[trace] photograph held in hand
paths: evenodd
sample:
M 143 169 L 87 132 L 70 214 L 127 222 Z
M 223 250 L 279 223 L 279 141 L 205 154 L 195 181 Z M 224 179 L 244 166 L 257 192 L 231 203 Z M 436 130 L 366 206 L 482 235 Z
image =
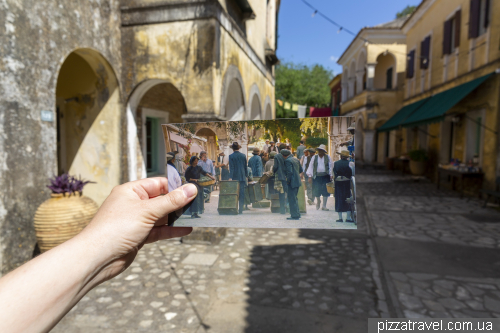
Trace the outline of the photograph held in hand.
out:
M 349 229 L 357 229 L 356 216 L 354 150 L 354 133 L 355 125 L 353 117 L 324 117 L 316 118 L 213 122 L 162 124 L 165 146 L 169 192 L 184 184 L 191 183 L 197 187 L 198 194 L 193 202 L 182 210 L 172 213 L 168 224 L 176 226 L 272 228 Z

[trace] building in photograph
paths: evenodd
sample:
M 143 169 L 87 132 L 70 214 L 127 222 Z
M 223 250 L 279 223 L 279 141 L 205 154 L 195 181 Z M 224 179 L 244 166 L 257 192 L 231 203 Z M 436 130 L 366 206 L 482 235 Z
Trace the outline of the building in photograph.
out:
M 426 150 L 431 162 L 428 171 L 433 180 L 437 176 L 438 164 L 447 165 L 453 159 L 480 167 L 484 173 L 483 188 L 495 190 L 495 180 L 500 174 L 499 116 L 500 80 L 498 73 L 500 66 L 500 26 L 494 23 L 500 19 L 500 5 L 499 1 L 481 0 L 459 0 L 455 1 L 435 0 L 427 0 L 422 2 L 401 28 L 406 37 L 408 53 L 404 90 L 403 107 L 379 129 L 389 134 L 402 132 L 400 154 L 416 149 Z
M 338 74 L 330 81 L 329 86 L 331 93 L 331 104 L 332 116 L 339 116 L 340 114 L 341 98 L 341 93 L 342 87 L 341 82 L 342 78 L 342 74 Z
M 32 221 L 37 207 L 49 197 L 48 178 L 66 171 L 97 183 L 85 187 L 85 194 L 100 204 L 115 185 L 148 176 L 163 175 L 164 169 L 163 150 L 160 124 L 211 120 L 274 119 L 274 66 L 277 62 L 277 17 L 280 1 L 234 0 L 179 1 L 143 0 L 67 1 L 37 1 L 36 5 L 10 0 L 0 3 L 0 21 L 5 23 L 5 32 L 0 40 L 0 124 L 3 134 L 0 139 L 0 184 L 3 189 L 0 194 L 0 272 L 4 273 L 31 258 L 36 241 Z M 211 133 L 200 132 L 200 136 L 210 141 Z
M 406 65 L 406 37 L 400 28 L 408 17 L 403 17 L 387 23 L 361 29 L 339 59 L 338 62 L 343 68 L 341 80 L 341 116 L 354 116 L 356 120 L 356 159 L 366 164 L 383 163 L 386 157 L 395 155 L 394 149 L 396 142 L 396 135 L 388 136 L 384 133 L 377 134 L 377 129 L 396 113 L 402 104 L 404 80 Z

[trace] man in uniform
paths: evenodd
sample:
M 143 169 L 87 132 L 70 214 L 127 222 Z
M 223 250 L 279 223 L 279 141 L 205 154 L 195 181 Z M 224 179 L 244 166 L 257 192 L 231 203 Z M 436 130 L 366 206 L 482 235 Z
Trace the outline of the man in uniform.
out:
M 253 150 L 253 156 L 249 159 L 248 164 L 252 171 L 252 175 L 255 177 L 262 177 L 263 171 L 263 166 L 262 159 L 259 155 L 260 151 L 256 146 Z
M 285 168 L 284 163 L 285 160 L 282 154 L 276 154 L 274 160 L 273 172 L 275 176 L 274 189 L 279 193 L 280 209 L 280 214 L 286 214 L 286 196 L 287 188 Z M 281 143 L 280 150 L 285 149 L 286 145 Z
M 245 188 L 247 185 L 248 171 L 247 160 L 244 154 L 239 151 L 240 147 L 238 142 L 233 142 L 231 147 L 234 151 L 229 157 L 229 180 L 235 180 L 239 181 L 240 186 L 239 191 L 239 214 L 242 214 L 243 212 L 245 201 Z
M 291 217 L 287 218 L 287 220 L 299 220 L 301 216 L 300 214 L 298 201 L 297 197 L 299 188 L 301 185 L 301 179 L 300 175 L 303 171 L 298 159 L 292 156 L 290 151 L 286 149 L 282 149 L 280 153 L 285 159 L 284 163 L 285 169 L 287 188 L 288 199 L 290 208 Z
M 319 210 L 321 202 L 321 196 L 323 196 L 323 207 L 321 208 L 323 211 L 327 211 L 330 209 L 326 208 L 328 198 L 330 195 L 327 190 L 326 185 L 328 183 L 332 180 L 332 176 L 333 162 L 331 158 L 327 153 L 326 148 L 324 144 L 315 149 L 319 154 L 312 157 L 308 169 L 306 173 L 309 178 L 309 182 L 312 183 L 312 189 L 313 195 L 317 200 L 316 205 L 316 209 Z
M 343 222 L 342 212 L 347 212 L 347 218 L 346 222 L 354 222 L 350 214 L 350 208 L 349 203 L 346 202 L 346 199 L 350 198 L 351 194 L 351 184 L 352 170 L 349 164 L 348 159 L 350 155 L 348 150 L 342 150 L 340 154 L 341 159 L 335 162 L 333 166 L 333 171 L 335 183 L 335 211 L 338 212 L 339 218 L 336 222 Z

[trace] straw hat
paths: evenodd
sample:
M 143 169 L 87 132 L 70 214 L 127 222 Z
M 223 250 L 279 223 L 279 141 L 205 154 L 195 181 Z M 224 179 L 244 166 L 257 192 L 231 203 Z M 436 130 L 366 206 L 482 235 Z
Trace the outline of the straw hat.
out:
M 327 152 L 326 146 L 323 144 L 320 145 L 320 146 L 315 149 L 318 150 L 324 150 L 322 151 Z
M 277 153 L 276 151 L 272 151 L 269 156 L 272 158 L 274 158 Z
M 338 154 L 342 157 L 349 157 L 350 155 L 349 151 L 347 150 L 342 150 L 339 154 L 337 151 L 337 155 Z
M 166 156 L 166 160 L 169 161 L 173 159 L 174 157 L 175 156 L 171 154 L 173 153 L 167 153 Z

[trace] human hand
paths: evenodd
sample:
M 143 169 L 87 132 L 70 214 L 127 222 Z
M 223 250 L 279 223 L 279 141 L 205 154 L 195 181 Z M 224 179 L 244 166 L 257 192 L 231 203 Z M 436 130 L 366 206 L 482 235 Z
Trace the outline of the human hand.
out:
M 95 251 L 96 267 L 94 282 L 99 284 L 123 272 L 133 261 L 138 252 L 144 244 L 155 242 L 161 240 L 188 235 L 193 229 L 186 227 L 167 227 L 169 213 L 180 210 L 187 204 L 194 199 L 197 193 L 197 188 L 191 184 L 187 184 L 168 194 L 168 182 L 166 178 L 160 177 L 158 178 L 148 178 L 116 186 L 104 202 L 91 222 L 77 237 L 85 241 L 90 251 Z

